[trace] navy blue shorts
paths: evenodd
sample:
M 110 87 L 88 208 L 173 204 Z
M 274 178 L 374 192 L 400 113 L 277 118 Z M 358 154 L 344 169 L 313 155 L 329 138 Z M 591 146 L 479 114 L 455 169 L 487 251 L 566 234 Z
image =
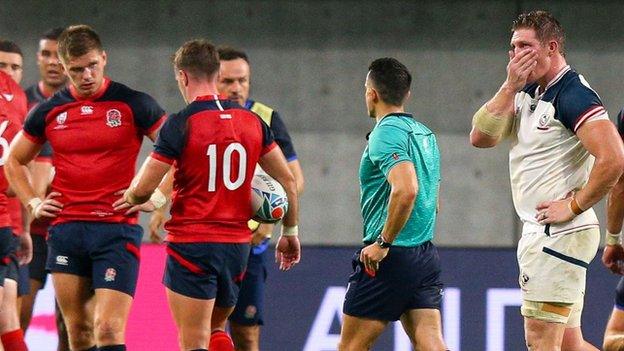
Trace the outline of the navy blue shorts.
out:
M 263 318 L 264 294 L 267 275 L 266 263 L 267 259 L 268 251 L 265 250 L 260 253 L 250 253 L 246 271 L 238 297 L 238 301 L 234 310 L 229 319 L 237 324 L 249 326 L 260 325 L 264 325 Z
M 2 227 L 0 230 L 0 286 L 4 286 L 4 279 L 10 279 L 18 282 L 18 277 L 17 273 L 18 263 L 17 258 L 15 254 L 18 243 L 18 238 L 13 235 L 11 227 Z
M 402 247 L 392 246 L 389 250 L 388 254 L 380 264 L 376 276 L 372 277 L 365 273 L 363 264 L 359 261 L 359 257 L 361 249 L 357 251 L 352 260 L 353 272 L 350 277 L 343 308 L 344 313 L 351 316 L 386 321 L 398 321 L 404 312 L 414 309 L 440 309 L 443 285 L 440 279 L 440 261 L 436 247 L 430 241 L 415 247 Z
M 28 264 L 29 274 L 29 278 L 41 282 L 41 290 L 45 286 L 47 279 L 46 263 L 48 254 L 48 250 L 46 240 L 44 236 L 32 234 L 33 250 L 33 256 L 32 261 Z
M 231 307 L 236 305 L 239 289 L 244 276 L 249 253 L 249 244 L 209 243 L 167 243 L 167 258 L 163 281 L 166 287 L 175 292 L 188 297 L 207 300 L 216 299 L 215 304 L 219 307 Z
M 624 310 L 624 277 L 622 277 L 617 285 L 616 289 L 615 300 L 615 307 L 616 307 L 621 310 Z
M 50 226 L 48 240 L 48 254 L 46 269 L 53 273 L 66 273 L 91 278 L 93 289 L 103 288 L 115 290 L 133 296 L 135 292 L 139 269 L 140 247 L 143 231 L 139 225 L 116 223 L 90 222 L 69 222 Z
M 17 292 L 18 296 L 24 296 L 29 294 L 31 286 L 29 276 L 29 265 L 19 265 L 18 263 L 17 270 Z

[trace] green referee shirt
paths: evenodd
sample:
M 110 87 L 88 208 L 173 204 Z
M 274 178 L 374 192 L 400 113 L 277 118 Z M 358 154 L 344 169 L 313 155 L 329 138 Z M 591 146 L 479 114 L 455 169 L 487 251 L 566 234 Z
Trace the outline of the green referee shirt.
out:
M 418 192 L 412 212 L 407 222 L 392 244 L 396 246 L 411 247 L 416 246 L 427 241 L 432 240 L 435 226 L 440 178 L 440 154 L 435 136 L 432 131 L 422 124 L 416 121 L 410 114 L 400 113 L 394 113 L 386 116 L 378 122 L 370 134 L 367 146 L 364 151 L 361 161 L 359 172 L 359 178 L 361 194 L 360 201 L 361 212 L 363 217 L 363 242 L 371 242 L 377 239 L 383 228 L 387 217 L 389 196 L 392 189 L 386 178 L 393 166 L 401 162 L 410 162 L 414 165 L 418 179 Z

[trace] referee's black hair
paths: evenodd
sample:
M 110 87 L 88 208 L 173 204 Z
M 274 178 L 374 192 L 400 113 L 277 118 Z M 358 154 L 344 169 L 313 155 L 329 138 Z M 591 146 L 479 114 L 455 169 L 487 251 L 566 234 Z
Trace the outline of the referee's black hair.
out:
M 390 105 L 397 106 L 402 106 L 410 90 L 412 77 L 407 67 L 397 60 L 393 58 L 380 58 L 373 61 L 369 66 L 369 79 L 380 96 L 381 100 Z
M 218 49 L 219 59 L 223 61 L 230 61 L 238 59 L 242 59 L 248 63 L 249 65 L 249 60 L 247 55 L 244 51 L 237 49 L 234 48 L 230 46 L 219 46 Z
M 18 54 L 23 57 L 23 54 L 20 48 L 15 42 L 8 40 L 0 40 L 0 51 L 2 52 L 13 53 Z

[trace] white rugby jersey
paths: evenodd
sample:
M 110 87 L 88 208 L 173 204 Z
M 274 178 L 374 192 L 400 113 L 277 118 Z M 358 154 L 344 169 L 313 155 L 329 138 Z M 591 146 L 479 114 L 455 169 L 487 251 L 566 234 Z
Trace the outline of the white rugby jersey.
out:
M 548 235 L 562 234 L 598 226 L 598 220 L 593 209 L 589 209 L 568 223 L 540 226 L 535 218 L 537 204 L 543 201 L 562 199 L 570 192 L 581 189 L 586 184 L 595 158 L 584 148 L 575 133 L 582 124 L 593 120 L 608 119 L 608 115 L 599 97 L 582 76 L 566 66 L 547 86 L 540 96 L 538 83 L 529 84 L 516 95 L 514 125 L 511 135 L 511 148 L 509 158 L 510 177 L 514 206 L 523 223 L 523 234 L 542 232 Z

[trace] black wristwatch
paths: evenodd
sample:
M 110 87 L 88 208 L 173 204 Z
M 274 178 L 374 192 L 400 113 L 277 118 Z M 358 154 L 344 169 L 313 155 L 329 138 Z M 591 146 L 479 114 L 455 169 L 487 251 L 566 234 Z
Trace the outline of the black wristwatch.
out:
M 384 241 L 383 236 L 380 234 L 377 239 L 376 242 L 381 248 L 386 249 L 390 248 L 392 244 L 388 242 Z

